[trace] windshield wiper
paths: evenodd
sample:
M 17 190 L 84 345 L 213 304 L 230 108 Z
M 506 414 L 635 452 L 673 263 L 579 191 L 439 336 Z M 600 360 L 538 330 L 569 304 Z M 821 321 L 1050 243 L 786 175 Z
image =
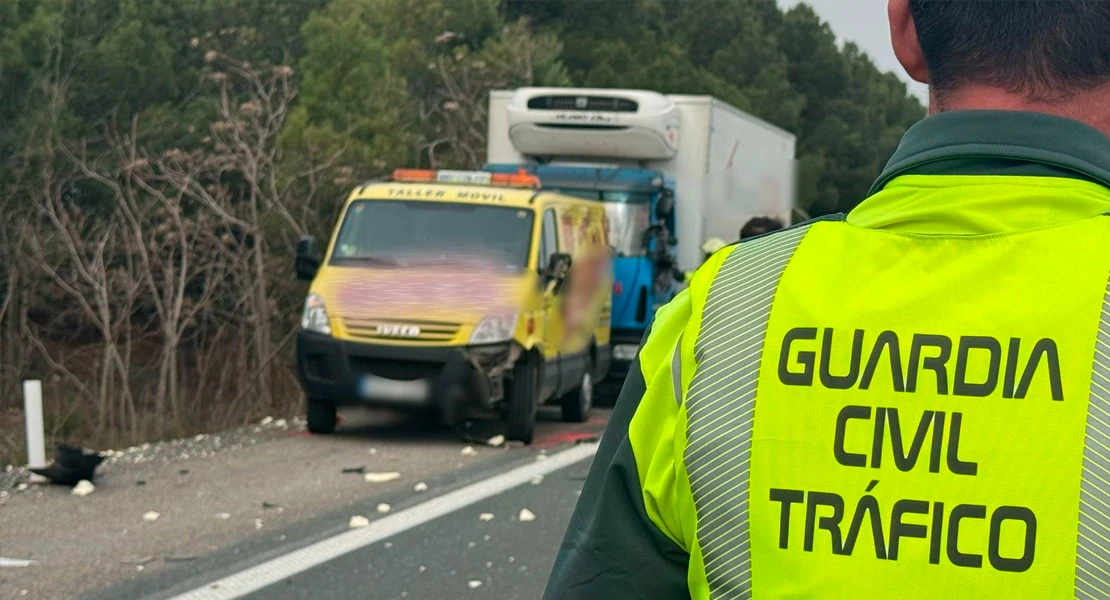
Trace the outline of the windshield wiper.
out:
M 399 261 L 389 258 L 378 256 L 352 256 L 350 257 L 333 257 L 333 262 L 339 264 L 357 264 L 374 265 L 395 267 L 400 265 Z

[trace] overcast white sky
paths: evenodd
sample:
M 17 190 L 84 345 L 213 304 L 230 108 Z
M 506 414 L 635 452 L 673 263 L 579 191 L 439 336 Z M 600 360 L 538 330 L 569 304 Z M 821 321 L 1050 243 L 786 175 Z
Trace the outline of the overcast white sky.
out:
M 810 4 L 822 18 L 828 22 L 840 41 L 848 40 L 854 42 L 864 50 L 881 70 L 896 72 L 910 87 L 911 91 L 921 98 L 923 103 L 927 101 L 927 86 L 911 81 L 901 68 L 891 48 L 886 10 L 887 0 L 779 0 L 779 5 L 788 8 L 802 2 Z

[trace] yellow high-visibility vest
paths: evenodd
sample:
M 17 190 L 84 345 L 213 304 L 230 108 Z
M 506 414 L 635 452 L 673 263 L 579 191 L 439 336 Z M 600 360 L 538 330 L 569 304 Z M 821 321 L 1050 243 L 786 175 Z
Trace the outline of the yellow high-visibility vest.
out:
M 653 583 L 666 598 L 684 592 L 696 599 L 1105 599 L 1110 592 L 1110 170 L 1088 163 L 1074 167 L 1077 176 L 894 173 L 881 179 L 876 192 L 846 217 L 819 220 L 726 248 L 709 259 L 675 300 L 660 310 L 637 359 L 640 371 L 630 377 L 613 418 L 631 417 L 608 431 L 548 587 L 547 598 L 646 597 Z M 1012 116 L 950 118 L 966 127 Z M 1049 131 L 1063 120 L 1035 117 L 1022 121 Z M 1110 149 L 1110 140 L 1090 129 L 1089 148 Z M 1029 151 L 1028 162 L 1048 165 L 1049 155 Z M 961 158 L 969 145 L 953 145 L 950 159 Z M 622 585 L 638 591 L 622 597 Z

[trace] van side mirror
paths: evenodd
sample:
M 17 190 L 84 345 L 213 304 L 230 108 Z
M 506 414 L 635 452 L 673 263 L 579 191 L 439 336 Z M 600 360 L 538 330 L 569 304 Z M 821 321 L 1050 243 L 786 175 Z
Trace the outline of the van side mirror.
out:
M 558 293 L 566 279 L 572 263 L 572 256 L 566 253 L 557 253 L 552 255 L 543 273 L 549 287 L 554 293 Z
M 294 268 L 297 279 L 304 281 L 312 281 L 315 277 L 322 261 L 322 255 L 318 247 L 317 241 L 314 236 L 309 235 L 301 238 L 297 243 L 294 264 Z

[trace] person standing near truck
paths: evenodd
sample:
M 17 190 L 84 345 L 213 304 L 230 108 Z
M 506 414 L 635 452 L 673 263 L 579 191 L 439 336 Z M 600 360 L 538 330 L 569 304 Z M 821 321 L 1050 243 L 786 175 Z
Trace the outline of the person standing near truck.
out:
M 709 260 L 713 254 L 728 246 L 725 242 L 717 237 L 711 237 L 704 242 L 701 247 L 703 255 L 702 265 Z M 670 266 L 673 272 L 674 279 L 681 285 L 688 285 L 695 272 L 694 270 L 687 271 L 683 271 L 672 263 Z
M 847 215 L 815 221 L 729 246 L 701 267 L 686 291 L 659 311 L 610 421 L 548 583 L 545 598 L 794 598 L 821 599 L 1110 598 L 1110 217 L 1110 1 L 889 0 L 889 16 L 895 54 L 911 76 L 930 85 L 930 116 L 910 129 L 864 201 Z

